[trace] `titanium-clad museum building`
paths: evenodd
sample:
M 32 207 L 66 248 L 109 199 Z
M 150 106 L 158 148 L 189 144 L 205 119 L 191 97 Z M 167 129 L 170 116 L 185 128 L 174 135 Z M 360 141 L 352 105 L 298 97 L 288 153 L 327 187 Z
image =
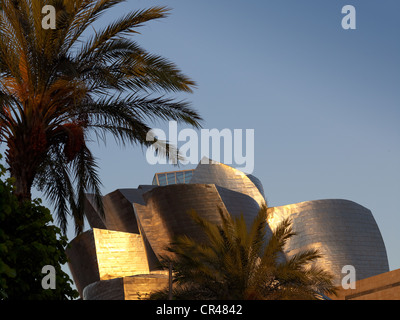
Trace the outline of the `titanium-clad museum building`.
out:
M 212 161 L 202 162 L 195 169 L 155 174 L 152 185 L 141 185 L 136 189 L 118 189 L 103 197 L 105 216 L 101 218 L 90 195 L 87 195 L 87 205 L 85 211 L 91 229 L 73 239 L 67 252 L 70 270 L 82 299 L 138 299 L 168 283 L 168 272 L 157 269 L 159 256 L 168 254 L 164 249 L 176 234 L 184 234 L 201 239 L 201 232 L 187 214 L 188 210 L 195 209 L 199 215 L 215 223 L 220 223 L 219 207 L 227 214 L 236 216 L 242 214 L 249 225 L 257 214 L 261 206 L 266 203 L 263 187 L 259 179 L 223 164 Z M 340 285 L 343 276 L 342 267 L 350 264 L 355 267 L 357 280 L 369 278 L 388 272 L 389 268 L 385 247 L 380 231 L 370 210 L 352 201 L 335 199 L 302 202 L 283 206 L 267 208 L 271 214 L 267 224 L 272 230 L 283 218 L 290 217 L 297 235 L 290 239 L 284 252 L 290 256 L 304 249 L 317 248 L 323 253 L 323 258 L 318 262 L 336 275 L 336 284 Z

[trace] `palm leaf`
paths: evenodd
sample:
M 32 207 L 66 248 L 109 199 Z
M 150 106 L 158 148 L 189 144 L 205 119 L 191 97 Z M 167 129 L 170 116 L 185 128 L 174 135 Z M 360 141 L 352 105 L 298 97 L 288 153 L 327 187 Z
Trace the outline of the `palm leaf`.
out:
M 173 291 L 174 297 L 178 299 L 303 299 L 317 299 L 317 293 L 335 293 L 332 281 L 332 275 L 314 264 L 321 256 L 318 250 L 307 250 L 299 253 L 287 259 L 282 252 L 286 243 L 294 234 L 290 219 L 283 220 L 273 231 L 270 237 L 266 239 L 267 217 L 267 207 L 263 206 L 254 220 L 250 228 L 247 228 L 243 215 L 235 218 L 225 214 L 220 209 L 221 223 L 217 225 L 212 223 L 201 217 L 193 210 L 189 212 L 194 221 L 202 230 L 206 236 L 205 242 L 199 242 L 187 236 L 177 236 L 166 249 L 174 256 L 162 257 L 162 266 L 167 267 L 171 262 L 173 266 L 175 287 Z M 152 295 L 151 299 L 161 299 L 167 297 L 167 290 L 161 290 Z
M 65 232 L 68 214 L 75 218 L 75 230 L 80 233 L 84 219 L 83 199 L 85 192 L 94 192 L 101 211 L 101 186 L 95 160 L 86 145 L 90 133 L 102 138 L 110 133 L 118 142 L 148 146 L 155 145 L 162 155 L 181 158 L 178 150 L 167 141 L 148 141 L 147 136 L 152 126 L 159 120 L 165 121 L 174 120 L 198 128 L 202 119 L 189 103 L 164 97 L 167 92 L 191 92 L 196 84 L 182 73 L 175 64 L 162 57 L 145 52 L 132 38 L 144 23 L 166 17 L 170 10 L 159 6 L 130 12 L 94 32 L 92 26 L 105 12 L 124 1 L 120 0 L 17 0 L 0 0 L 0 142 L 7 145 L 6 159 L 11 173 L 18 181 L 16 193 L 20 198 L 30 198 L 30 187 L 37 184 L 56 208 L 57 220 Z M 41 24 L 43 15 L 41 11 L 44 5 L 53 5 L 56 10 L 56 29 L 44 29 Z M 77 125 L 85 141 L 81 149 L 70 146 L 73 134 L 64 128 L 73 122 Z

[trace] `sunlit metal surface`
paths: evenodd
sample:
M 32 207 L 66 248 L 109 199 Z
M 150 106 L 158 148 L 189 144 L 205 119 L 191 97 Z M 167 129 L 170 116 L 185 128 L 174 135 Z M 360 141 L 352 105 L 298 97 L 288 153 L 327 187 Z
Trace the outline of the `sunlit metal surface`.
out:
M 391 271 L 357 281 L 354 284 L 353 288 L 339 286 L 338 290 L 335 295 L 330 296 L 332 300 L 400 300 L 400 269 L 391 270 Z
M 167 286 L 168 280 L 168 274 L 148 274 L 146 275 L 138 275 L 95 282 L 85 287 L 83 294 L 83 300 L 142 300 L 148 298 L 150 293 Z
M 92 282 L 140 274 L 149 274 L 151 270 L 148 263 L 147 254 L 143 240 L 140 234 L 121 232 L 95 228 L 86 232 L 74 239 L 67 250 L 67 255 L 69 259 L 69 266 L 78 290 L 81 295 L 85 287 Z
M 212 161 L 213 162 L 202 164 L 204 163 L 199 163 L 194 172 L 190 183 L 203 184 L 214 184 L 221 187 L 247 195 L 255 200 L 260 207 L 265 203 L 264 197 L 259 190 L 246 174 L 227 165 Z
M 281 220 L 288 217 L 293 220 L 293 229 L 297 234 L 288 241 L 286 251 L 289 256 L 305 249 L 318 248 L 325 257 L 318 262 L 329 271 L 336 275 L 336 284 L 340 284 L 343 276 L 342 267 L 346 265 L 351 265 L 355 267 L 357 280 L 389 271 L 388 261 L 385 246 L 380 231 L 370 210 L 352 201 L 337 199 L 309 201 L 283 206 L 268 208 L 271 215 L 268 223 L 273 230 Z
M 150 272 L 145 249 L 142 237 L 138 234 L 98 229 L 94 229 L 94 235 L 98 268 L 100 280 L 106 280 L 114 278 L 140 274 L 147 274 Z

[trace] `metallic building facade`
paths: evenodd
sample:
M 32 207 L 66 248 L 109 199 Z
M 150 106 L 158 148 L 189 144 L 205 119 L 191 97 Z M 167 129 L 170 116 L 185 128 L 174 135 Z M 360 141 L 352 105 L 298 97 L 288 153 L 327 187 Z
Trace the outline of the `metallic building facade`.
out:
M 336 284 L 340 285 L 342 277 L 342 267 L 348 265 L 354 266 L 356 273 L 356 281 L 389 271 L 389 266 L 384 243 L 380 231 L 370 210 L 354 202 L 340 199 L 329 199 L 325 200 L 308 201 L 284 206 L 274 207 L 268 209 L 271 214 L 268 224 L 272 229 L 284 218 L 290 218 L 293 223 L 293 228 L 297 235 L 288 240 L 286 253 L 289 257 L 294 254 L 305 249 L 318 248 L 323 255 L 320 263 L 329 271 L 337 275 Z
M 197 225 L 193 223 L 186 211 L 194 209 L 201 216 L 217 224 L 220 222 L 219 208 L 224 214 L 236 216 L 243 215 L 249 226 L 262 205 L 266 204 L 263 186 L 259 179 L 223 164 L 212 161 L 205 164 L 203 160 L 196 169 L 155 174 L 152 185 L 142 185 L 135 189 L 118 189 L 103 197 L 105 216 L 100 215 L 90 194 L 87 195 L 85 212 L 91 229 L 72 240 L 67 251 L 71 272 L 81 297 L 85 299 L 137 299 L 145 296 L 154 290 L 167 286 L 168 278 L 166 271 L 160 269 L 158 264 L 160 256 L 169 254 L 164 250 L 175 235 L 184 234 L 202 241 L 203 234 Z M 304 249 L 319 248 L 324 257 L 318 262 L 336 275 L 336 283 L 339 284 L 343 276 L 341 272 L 344 265 L 351 265 L 355 267 L 357 280 L 380 274 L 389 271 L 385 245 L 371 211 L 358 204 L 347 200 L 331 199 L 304 202 L 285 206 L 268 208 L 269 214 L 268 227 L 273 230 L 280 221 L 287 217 L 291 217 L 296 235 L 287 244 L 285 252 L 288 257 Z

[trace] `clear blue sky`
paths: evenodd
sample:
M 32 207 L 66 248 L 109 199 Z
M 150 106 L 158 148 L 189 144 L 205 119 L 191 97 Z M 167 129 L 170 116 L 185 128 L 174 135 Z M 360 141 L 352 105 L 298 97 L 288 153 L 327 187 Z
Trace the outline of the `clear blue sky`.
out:
M 349 0 L 343 1 L 299 0 L 157 0 L 129 0 L 112 11 L 101 20 L 107 23 L 129 11 L 156 5 L 165 5 L 173 9 L 168 19 L 150 22 L 142 28 L 136 40 L 148 51 L 159 54 L 173 61 L 199 85 L 193 94 L 179 96 L 189 100 L 205 119 L 203 128 L 255 129 L 255 175 L 262 181 L 270 207 L 317 199 L 339 198 L 352 200 L 370 209 L 375 217 L 386 245 L 391 270 L 400 268 L 399 236 L 400 210 L 399 206 L 400 180 L 400 2 L 396 0 Z M 147 162 L 141 147 L 118 148 L 110 138 L 106 146 L 93 144 L 92 149 L 98 158 L 104 194 L 119 188 L 136 187 L 140 184 L 150 184 L 154 173 L 177 169 L 170 166 L 151 166 Z M 342 7 L 348 4 L 356 6 L 357 30 L 345 30 L 341 28 Z

